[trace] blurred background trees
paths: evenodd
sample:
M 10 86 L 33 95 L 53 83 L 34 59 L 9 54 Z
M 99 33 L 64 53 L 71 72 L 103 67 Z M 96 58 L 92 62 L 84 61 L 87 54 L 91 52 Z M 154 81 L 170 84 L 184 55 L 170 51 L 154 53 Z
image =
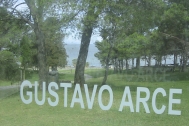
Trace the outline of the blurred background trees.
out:
M 140 69 L 141 65 L 140 61 L 145 60 L 145 66 L 152 66 L 151 59 L 155 60 L 155 66 L 166 66 L 166 60 L 168 56 L 173 56 L 173 71 L 178 66 L 180 67 L 180 71 L 187 71 L 189 46 L 189 4 L 187 0 L 167 0 L 163 1 L 155 0 L 138 0 L 100 1 L 84 0 L 80 1 L 54 0 L 38 0 L 34 1 L 26 0 L 21 1 L 13 0 L 0 0 L 0 50 L 1 78 L 10 79 L 11 76 L 17 78 L 15 74 L 22 70 L 22 79 L 25 79 L 25 69 L 37 69 L 39 76 L 39 82 L 46 81 L 49 69 L 56 71 L 58 67 L 64 67 L 67 63 L 66 59 L 67 57 L 66 50 L 64 46 L 64 39 L 68 32 L 66 31 L 77 31 L 81 38 L 81 44 L 79 54 L 77 59 L 74 63 L 75 68 L 76 66 L 74 83 L 80 83 L 81 85 L 85 83 L 84 73 L 85 67 L 90 66 L 86 62 L 91 37 L 97 30 L 102 38 L 102 41 L 97 41 L 95 44 L 99 51 L 95 55 L 100 61 L 102 65 L 106 68 L 105 75 L 109 67 L 113 66 L 115 72 L 121 73 L 126 70 L 136 67 L 136 69 Z M 129 62 L 131 62 L 131 66 L 129 66 Z

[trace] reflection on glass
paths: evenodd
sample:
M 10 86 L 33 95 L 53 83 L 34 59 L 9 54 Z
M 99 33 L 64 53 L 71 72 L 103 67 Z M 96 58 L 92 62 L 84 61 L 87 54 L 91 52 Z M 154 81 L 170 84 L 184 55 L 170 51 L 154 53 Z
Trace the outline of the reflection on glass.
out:
M 1 0 L 0 3 L 0 108 L 0 125 L 77 125 L 81 126 L 86 125 L 115 125 L 143 125 L 187 125 L 188 118 L 189 103 L 188 99 L 189 93 L 189 59 L 189 4 L 187 0 L 128 0 L 100 1 L 84 0 L 78 1 L 56 0 L 49 0 L 45 1 L 37 0 L 33 1 L 29 0 Z

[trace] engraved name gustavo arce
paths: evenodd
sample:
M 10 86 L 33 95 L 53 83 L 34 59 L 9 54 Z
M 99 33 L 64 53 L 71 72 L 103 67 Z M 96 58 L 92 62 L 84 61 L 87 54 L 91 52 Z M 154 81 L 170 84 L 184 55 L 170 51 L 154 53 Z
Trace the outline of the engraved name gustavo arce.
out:
M 166 92 L 165 89 L 161 88 L 157 88 L 152 92 L 154 93 L 150 93 L 150 90 L 146 87 L 137 87 L 136 92 L 136 97 L 135 106 L 133 103 L 133 98 L 131 94 L 130 88 L 129 86 L 125 86 L 122 97 L 120 101 L 120 105 L 118 109 L 118 111 L 122 112 L 124 107 L 129 107 L 131 113 L 132 112 L 140 112 L 140 110 L 143 106 L 146 113 L 150 113 L 149 105 L 149 101 L 153 111 L 157 114 L 163 114 L 168 108 L 168 111 L 167 111 L 169 115 L 181 115 L 181 110 L 174 110 L 172 105 L 176 105 L 181 104 L 181 99 L 175 98 L 174 99 L 174 95 L 181 95 L 182 93 L 182 89 L 169 89 L 169 92 Z M 60 83 L 60 85 L 59 85 L 55 82 L 51 82 L 49 83 L 46 92 L 46 85 L 47 86 L 45 82 L 43 82 L 42 87 L 43 85 L 42 94 L 42 98 L 40 101 L 38 98 L 39 91 L 38 90 L 38 82 L 35 82 L 33 91 L 31 90 L 32 86 L 31 82 L 27 80 L 23 81 L 20 87 L 20 96 L 23 103 L 28 104 L 32 103 L 33 102 L 33 98 L 34 96 L 35 103 L 38 105 L 44 105 L 44 104 L 47 98 L 48 105 L 53 106 L 57 106 L 60 98 L 57 92 L 62 87 L 64 91 L 63 96 L 63 101 L 64 107 L 68 107 L 68 92 L 71 87 L 72 89 L 72 84 L 70 83 Z M 76 103 L 80 104 L 81 108 L 85 109 L 83 97 L 83 95 L 81 94 L 85 93 L 86 103 L 88 109 L 92 109 L 96 95 L 97 93 L 97 99 L 100 109 L 105 110 L 110 110 L 114 102 L 114 94 L 112 89 L 111 86 L 107 85 L 99 86 L 100 87 L 98 91 L 97 92 L 98 85 L 94 85 L 91 95 L 89 93 L 88 85 L 84 83 L 84 91 L 83 93 L 79 84 L 76 84 L 74 87 L 73 85 L 74 91 L 71 102 L 69 106 L 73 108 L 75 103 Z M 157 97 L 158 93 L 160 98 L 161 97 L 167 99 L 168 96 L 168 104 L 167 106 L 162 103 L 162 105 L 157 105 L 158 100 Z M 108 104 L 104 105 L 103 102 L 103 92 L 104 92 L 107 91 L 109 96 L 109 99 Z M 46 98 L 46 93 L 47 92 L 48 90 L 48 92 L 50 96 Z M 28 87 L 26 91 L 27 92 L 23 92 L 25 87 Z M 54 97 L 53 99 L 52 101 L 52 97 Z

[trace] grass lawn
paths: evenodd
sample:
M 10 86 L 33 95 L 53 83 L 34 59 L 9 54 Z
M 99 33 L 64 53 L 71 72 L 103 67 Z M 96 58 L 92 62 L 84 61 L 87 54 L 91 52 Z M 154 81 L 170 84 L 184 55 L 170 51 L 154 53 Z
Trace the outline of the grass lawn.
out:
M 74 87 L 68 90 L 68 107 L 64 108 L 64 91 L 62 87 L 57 91 L 59 98 L 59 102 L 57 106 L 51 107 L 48 103 L 47 98 L 43 106 L 36 105 L 33 94 L 33 102 L 27 105 L 22 102 L 20 97 L 19 92 L 6 98 L 0 100 L 0 124 L 3 126 L 13 126 L 11 125 L 20 126 L 80 126 L 132 126 L 187 126 L 189 122 L 189 82 L 187 79 L 177 79 L 177 81 L 172 80 L 159 82 L 154 81 L 154 82 L 134 80 L 127 80 L 128 77 L 132 78 L 132 75 L 116 74 L 111 73 L 108 78 L 107 84 L 110 85 L 113 91 L 113 103 L 110 110 L 106 111 L 102 110 L 99 106 L 98 99 L 98 90 L 100 89 L 100 85 L 98 87 L 94 102 L 93 109 L 88 109 L 84 89 L 82 89 L 82 94 L 85 108 L 83 110 L 79 103 L 75 103 L 74 107 L 70 108 L 71 103 L 74 90 Z M 124 107 L 122 112 L 118 111 L 120 106 L 121 101 L 125 86 L 129 86 L 131 91 L 132 100 L 134 108 L 134 111 L 136 111 L 136 105 L 137 87 L 147 87 L 150 91 L 150 98 L 147 103 L 150 111 L 151 112 L 147 114 L 142 104 L 140 104 L 140 112 L 130 112 L 129 107 Z M 174 104 L 172 109 L 181 111 L 181 115 L 177 116 L 173 115 L 168 115 L 169 93 L 170 88 L 178 89 L 182 89 L 182 94 L 174 94 L 174 99 L 181 99 L 181 104 Z M 157 107 L 160 109 L 162 105 L 166 106 L 165 112 L 163 114 L 159 115 L 154 112 L 152 106 L 152 96 L 155 89 L 161 87 L 166 90 L 166 96 L 164 97 L 160 94 L 157 95 Z M 103 73 L 103 70 L 91 70 L 89 69 L 85 72 L 95 77 L 87 81 L 87 83 L 90 87 L 90 97 L 92 93 L 92 88 L 94 84 L 99 84 L 101 83 L 102 77 L 100 73 Z M 73 75 L 73 71 L 72 73 L 68 71 L 62 71 L 62 78 L 67 80 L 72 79 Z M 104 106 L 107 105 L 109 101 L 109 93 L 105 90 L 102 96 Z M 54 98 L 47 92 L 46 93 L 46 97 Z M 39 100 L 41 97 L 41 92 L 39 92 Z M 142 97 L 145 97 L 145 94 L 142 94 Z
M 0 86 L 4 86 L 11 85 L 11 81 L 4 80 L 0 80 Z

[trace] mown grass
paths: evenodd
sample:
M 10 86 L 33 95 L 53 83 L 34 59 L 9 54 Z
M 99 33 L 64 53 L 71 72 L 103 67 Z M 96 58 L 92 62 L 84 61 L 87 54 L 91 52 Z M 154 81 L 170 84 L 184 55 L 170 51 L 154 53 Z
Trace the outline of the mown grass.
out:
M 72 126 L 104 126 L 108 125 L 113 126 L 121 125 L 122 126 L 128 125 L 137 126 L 144 126 L 149 125 L 160 126 L 158 125 L 165 126 L 170 126 L 174 125 L 175 126 L 179 125 L 186 126 L 188 123 L 188 116 L 189 104 L 188 97 L 189 93 L 186 87 L 188 87 L 186 82 L 184 82 L 180 86 L 175 88 L 183 88 L 183 94 L 175 97 L 181 99 L 182 101 L 180 105 L 174 105 L 174 109 L 183 111 L 181 116 L 168 115 L 168 99 L 169 87 L 165 88 L 167 95 L 164 99 L 160 94 L 157 99 L 159 108 L 162 104 L 167 106 L 165 111 L 162 115 L 158 115 L 154 113 L 151 105 L 151 97 L 148 103 L 150 110 L 150 114 L 146 113 L 142 105 L 141 104 L 139 113 L 134 112 L 134 113 L 130 112 L 129 107 L 125 107 L 122 112 L 118 111 L 123 94 L 124 88 L 120 89 L 112 87 L 114 95 L 114 101 L 112 106 L 110 110 L 106 111 L 101 110 L 98 103 L 98 91 L 97 91 L 93 108 L 91 110 L 87 108 L 86 100 L 84 91 L 82 91 L 83 99 L 84 99 L 85 109 L 81 108 L 79 103 L 76 103 L 72 109 L 70 106 L 73 94 L 74 88 L 68 90 L 68 106 L 66 109 L 63 105 L 64 103 L 63 101 L 64 97 L 63 92 L 64 94 L 63 88 L 57 91 L 60 99 L 59 103 L 56 107 L 52 107 L 48 104 L 47 99 L 43 106 L 39 106 L 35 104 L 34 98 L 31 104 L 27 105 L 22 102 L 18 93 L 0 101 L 0 114 L 1 118 L 0 119 L 1 125 L 6 126 L 18 125 L 39 126 L 43 125 L 48 126 L 56 125 L 57 126 L 61 125 Z M 103 104 L 107 105 L 109 100 L 109 96 L 107 92 L 103 92 Z M 131 91 L 134 108 L 135 110 L 136 104 L 136 90 Z M 161 86 L 163 83 L 157 84 L 159 85 L 151 86 L 154 88 Z M 150 93 L 153 93 L 154 89 L 150 88 Z M 47 92 L 47 97 L 51 97 Z M 170 83 L 166 85 L 172 86 Z
M 97 69 L 85 69 L 85 74 L 91 75 L 93 78 L 97 78 L 105 76 L 104 75 L 105 70 L 103 69 L 99 69 L 101 68 Z M 110 69 L 108 73 L 110 75 L 114 73 L 112 69 Z
M 59 76 L 59 81 L 73 81 L 74 79 L 74 74 L 64 73 L 60 73 Z
M 11 85 L 13 83 L 11 81 L 5 80 L 0 80 L 0 86 L 4 86 Z
M 115 74 L 111 73 L 108 77 L 107 84 L 111 86 L 113 93 L 114 99 L 112 107 L 107 111 L 102 110 L 99 106 L 98 99 L 98 92 L 101 86 L 101 82 L 103 78 L 103 70 L 88 69 L 85 73 L 94 77 L 86 82 L 90 88 L 89 87 L 91 97 L 93 85 L 96 84 L 98 85 L 98 89 L 96 93 L 93 109 L 88 109 L 84 89 L 82 89 L 82 94 L 85 108 L 83 109 L 81 108 L 79 103 L 75 103 L 73 108 L 70 107 L 74 90 L 74 87 L 68 89 L 68 107 L 64 108 L 64 91 L 62 87 L 57 91 L 59 98 L 59 102 L 56 107 L 52 107 L 48 104 L 47 97 L 53 98 L 53 96 L 50 96 L 48 92 L 46 92 L 46 100 L 43 106 L 36 105 L 33 94 L 33 101 L 31 104 L 27 105 L 22 102 L 20 97 L 19 92 L 6 98 L 0 100 L 0 124 L 4 126 L 26 126 L 24 125 L 33 126 L 86 126 L 128 126 L 126 125 L 135 126 L 187 126 L 189 118 L 189 82 L 187 79 L 187 73 L 185 73 L 186 77 L 185 78 L 178 73 L 169 74 L 169 77 L 175 76 L 179 79 L 174 80 L 170 78 L 167 78 L 163 81 L 152 81 L 136 80 L 137 76 L 133 75 L 125 74 Z M 142 104 L 140 104 L 140 112 L 131 112 L 130 111 L 129 107 L 124 107 L 122 112 L 118 111 L 120 106 L 121 101 L 125 86 L 129 86 L 130 87 L 134 109 L 136 111 L 136 103 L 137 87 L 147 87 L 150 91 L 150 98 L 147 103 L 150 110 L 149 114 L 146 113 L 144 108 Z M 168 115 L 169 93 L 169 89 L 182 89 L 182 94 L 174 94 L 174 99 L 181 99 L 181 104 L 174 104 L 173 107 L 174 110 L 181 110 L 181 115 L 177 116 L 173 115 Z M 164 97 L 160 94 L 157 95 L 157 107 L 161 108 L 162 104 L 166 106 L 166 110 L 163 114 L 159 115 L 154 112 L 152 106 L 152 96 L 155 89 L 160 88 L 158 87 L 162 87 L 166 92 L 166 96 Z M 70 70 L 66 70 L 61 72 L 60 77 L 62 79 L 69 80 L 73 79 L 73 74 Z M 103 104 L 107 105 L 109 101 L 109 94 L 106 90 L 102 95 L 103 99 Z M 41 90 L 39 93 L 39 100 L 41 97 Z M 142 78 L 146 78 L 146 75 L 144 76 L 141 75 Z M 145 93 L 141 95 L 145 98 Z M 160 74 L 157 78 L 162 77 Z M 30 91 L 34 92 L 33 90 Z

